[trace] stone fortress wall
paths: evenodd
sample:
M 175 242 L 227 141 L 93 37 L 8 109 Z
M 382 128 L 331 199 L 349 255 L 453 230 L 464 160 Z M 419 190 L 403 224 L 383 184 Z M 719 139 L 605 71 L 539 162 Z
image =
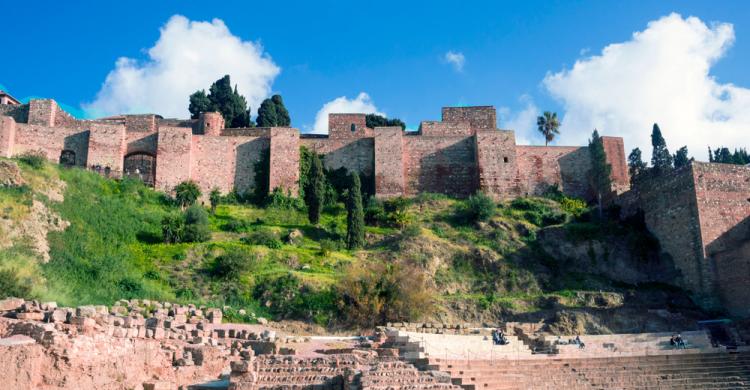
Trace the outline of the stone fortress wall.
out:
M 540 194 L 554 184 L 569 195 L 592 199 L 588 181 L 589 159 L 587 147 L 516 145 L 514 131 L 497 129 L 496 110 L 492 107 L 444 107 L 441 121 L 423 121 L 417 132 L 405 132 L 399 127 L 367 128 L 364 114 L 329 114 L 329 135 L 300 134 L 295 128 L 264 128 L 226 129 L 220 113 L 206 113 L 198 120 L 165 119 L 153 114 L 117 116 L 95 120 L 78 120 L 69 115 L 51 99 L 36 99 L 21 105 L 0 104 L 0 156 L 9 157 L 29 151 L 42 151 L 50 161 L 62 162 L 65 154 L 68 164 L 95 170 L 111 177 L 138 176 L 159 190 L 170 191 L 181 181 L 194 180 L 206 194 L 216 187 L 224 194 L 232 190 L 242 193 L 256 187 L 255 168 L 269 158 L 268 188 L 296 194 L 298 190 L 300 145 L 323 155 L 327 168 L 344 168 L 373 178 L 376 197 L 385 198 L 431 192 L 463 197 L 482 191 L 498 199 Z M 670 255 L 681 275 L 680 284 L 705 300 L 707 306 L 720 304 L 736 315 L 750 316 L 747 302 L 750 295 L 750 167 L 695 162 L 688 167 L 658 178 L 642 181 L 631 190 L 622 138 L 604 136 L 603 140 L 608 162 L 612 165 L 612 194 L 626 215 L 640 208 L 644 213 L 647 227 L 659 240 L 663 251 Z

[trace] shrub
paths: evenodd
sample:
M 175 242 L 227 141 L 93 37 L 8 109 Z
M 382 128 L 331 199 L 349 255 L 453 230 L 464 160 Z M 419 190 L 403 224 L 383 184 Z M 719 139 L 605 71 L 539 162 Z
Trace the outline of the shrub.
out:
M 35 169 L 41 169 L 44 165 L 46 161 L 46 157 L 43 152 L 39 151 L 27 151 L 19 156 L 19 160 L 29 166 Z
M 549 200 L 530 198 L 517 198 L 511 202 L 510 207 L 515 210 L 523 211 L 522 215 L 524 219 L 537 226 L 541 227 L 563 223 L 567 220 L 566 214 L 550 207 Z
M 588 211 L 588 207 L 585 201 L 576 198 L 572 198 L 565 196 L 559 202 L 562 210 L 569 214 L 575 218 L 579 218 Z
M 183 208 L 193 205 L 200 196 L 201 192 L 197 184 L 191 180 L 190 180 L 179 183 L 174 189 L 175 196 L 175 201 Z
M 488 220 L 495 215 L 496 205 L 494 201 L 490 197 L 483 193 L 480 192 L 471 196 L 467 199 L 458 207 L 459 218 L 466 222 L 475 222 Z
M 0 271 L 0 298 L 11 297 L 28 298 L 31 293 L 31 288 L 30 283 L 23 281 L 19 278 L 15 269 L 5 269 Z
M 257 264 L 257 259 L 252 253 L 236 249 L 232 249 L 215 258 L 212 264 L 211 263 L 210 273 L 214 276 L 226 279 L 237 279 L 244 273 L 252 269 Z
M 384 263 L 378 262 L 361 266 L 351 267 L 336 287 L 336 293 L 340 296 L 338 308 L 342 314 L 341 317 L 351 324 L 366 327 L 370 327 L 388 322 L 405 321 L 415 321 L 431 313 L 434 307 L 434 303 L 431 297 L 432 292 L 422 272 L 409 267 L 399 262 L 393 263 Z
M 222 230 L 234 232 L 239 232 L 243 231 L 247 228 L 247 224 L 244 221 L 236 219 L 231 219 L 230 221 L 226 223 L 222 226 Z
M 281 318 L 313 319 L 317 322 L 324 324 L 334 311 L 335 307 L 335 295 L 330 289 L 318 290 L 301 283 L 297 277 L 290 273 L 280 277 L 264 279 L 254 287 L 253 297 L 261 302 L 265 302 L 270 313 Z
M 265 246 L 272 249 L 278 249 L 282 247 L 282 243 L 279 238 L 278 234 L 273 231 L 265 229 L 260 229 L 262 230 L 257 230 L 251 233 L 246 237 L 243 238 L 242 241 L 247 244 L 254 245 L 260 245 Z
M 211 213 L 214 214 L 216 210 L 217 205 L 221 202 L 223 197 L 222 197 L 220 192 L 218 188 L 214 188 L 210 193 L 209 195 L 209 199 L 211 207 Z
M 383 202 L 378 200 L 374 197 L 370 197 L 364 210 L 364 219 L 366 224 L 372 226 L 376 226 L 384 222 L 386 218 L 386 213 L 384 207 Z
M 331 252 L 336 251 L 342 248 L 343 244 L 339 241 L 328 239 L 321 239 L 320 242 L 320 254 L 323 256 L 328 256 Z
M 285 195 L 281 189 L 277 187 L 267 197 L 264 203 L 265 207 L 275 208 L 279 209 L 300 210 L 304 209 L 304 202 L 300 199 L 292 196 L 290 192 Z
M 180 215 L 171 213 L 164 216 L 161 221 L 162 235 L 163 239 L 165 243 L 177 243 L 182 241 L 184 230 L 184 218 Z

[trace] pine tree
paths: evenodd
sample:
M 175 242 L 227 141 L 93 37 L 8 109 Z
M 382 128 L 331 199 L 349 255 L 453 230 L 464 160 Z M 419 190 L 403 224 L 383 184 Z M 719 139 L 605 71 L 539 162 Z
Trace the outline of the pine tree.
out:
M 631 179 L 631 184 L 642 174 L 647 170 L 647 165 L 642 159 L 642 154 L 640 149 L 636 147 L 636 148 L 632 150 L 628 157 L 629 174 Z
M 189 111 L 191 114 L 191 118 L 195 119 L 199 118 L 201 113 L 213 111 L 212 106 L 210 99 L 206 96 L 205 90 L 199 90 L 192 94 L 189 98 L 190 102 L 189 107 Z
M 364 246 L 364 215 L 361 192 L 361 183 L 358 173 L 354 172 L 350 175 L 351 179 L 351 185 L 348 191 L 347 208 L 347 245 L 349 249 L 355 249 Z
M 251 126 L 249 112 L 246 99 L 238 93 L 237 87 L 232 88 L 229 74 L 210 85 L 208 96 L 204 90 L 197 91 L 190 96 L 190 101 L 189 110 L 193 119 L 198 118 L 201 113 L 213 111 L 217 111 L 221 113 L 228 127 L 246 127 Z
M 673 167 L 673 160 L 672 156 L 667 148 L 666 142 L 662 135 L 659 125 L 654 123 L 651 137 L 653 149 L 652 154 L 651 164 L 653 168 L 657 173 L 667 171 Z
M 273 95 L 271 99 L 274 102 L 276 111 L 277 121 L 276 126 L 284 127 L 288 127 L 291 125 L 291 121 L 289 113 L 283 102 L 281 95 Z
M 323 206 L 325 194 L 325 176 L 322 163 L 317 153 L 312 153 L 310 170 L 304 190 L 305 201 L 308 211 L 308 217 L 311 224 L 318 224 Z
M 596 192 L 599 209 L 599 217 L 602 218 L 602 198 L 604 194 L 608 194 L 611 190 L 611 175 L 612 167 L 606 160 L 606 154 L 604 149 L 603 142 L 596 129 L 595 129 L 592 134 L 588 149 L 589 151 L 591 166 L 590 176 L 592 189 Z
M 674 168 L 680 168 L 688 165 L 693 159 L 688 157 L 688 151 L 687 146 L 683 146 L 682 148 L 678 149 L 674 156 Z
M 278 121 L 276 106 L 272 99 L 266 99 L 261 103 L 256 120 L 257 127 L 274 127 Z

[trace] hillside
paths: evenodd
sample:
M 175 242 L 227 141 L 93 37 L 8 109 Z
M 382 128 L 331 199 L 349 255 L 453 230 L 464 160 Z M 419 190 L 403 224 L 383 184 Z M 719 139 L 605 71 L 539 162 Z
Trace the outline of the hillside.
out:
M 225 197 L 208 219 L 211 240 L 193 243 L 164 243 L 161 226 L 165 216 L 184 213 L 173 200 L 135 181 L 106 179 L 81 169 L 65 169 L 44 162 L 0 159 L 0 269 L 3 273 L 0 295 L 24 295 L 65 305 L 111 304 L 120 299 L 136 298 L 228 306 L 227 319 L 253 323 L 259 316 L 280 320 L 300 320 L 332 329 L 375 326 L 389 321 L 416 320 L 451 322 L 546 321 L 549 331 L 592 333 L 662 330 L 693 327 L 693 320 L 704 316 L 683 292 L 668 285 L 675 271 L 659 257 L 658 244 L 638 221 L 599 220 L 583 202 L 552 191 L 545 197 L 518 199 L 489 206 L 476 200 L 458 200 L 431 194 L 366 204 L 366 247 L 360 251 L 345 250 L 346 213 L 342 203 L 329 204 L 317 226 L 310 225 L 299 201 L 277 195 L 261 207 Z M 477 209 L 486 214 L 475 218 Z

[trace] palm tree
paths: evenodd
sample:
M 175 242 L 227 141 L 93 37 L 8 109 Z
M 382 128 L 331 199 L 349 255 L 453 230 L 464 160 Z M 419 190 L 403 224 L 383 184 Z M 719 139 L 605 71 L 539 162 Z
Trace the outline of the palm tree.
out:
M 537 117 L 537 121 L 538 131 L 544 135 L 545 141 L 545 146 L 554 139 L 557 134 L 559 134 L 559 130 L 560 123 L 557 116 L 557 113 L 553 113 L 548 111 L 545 111 L 542 116 Z

